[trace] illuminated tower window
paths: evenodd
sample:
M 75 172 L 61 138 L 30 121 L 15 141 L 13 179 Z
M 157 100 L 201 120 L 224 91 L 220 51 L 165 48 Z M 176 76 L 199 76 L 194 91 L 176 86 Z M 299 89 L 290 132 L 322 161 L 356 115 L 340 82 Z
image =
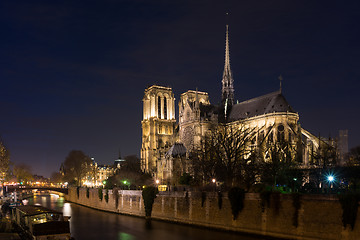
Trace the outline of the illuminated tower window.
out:
M 164 99 L 164 119 L 167 119 L 167 100 L 165 96 Z
M 161 98 L 162 97 L 158 96 L 158 118 L 161 118 Z

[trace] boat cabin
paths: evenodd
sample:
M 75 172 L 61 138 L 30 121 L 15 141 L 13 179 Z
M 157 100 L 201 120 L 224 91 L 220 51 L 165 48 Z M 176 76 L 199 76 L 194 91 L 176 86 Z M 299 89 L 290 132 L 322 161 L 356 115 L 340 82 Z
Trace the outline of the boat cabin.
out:
M 57 211 L 53 210 L 40 206 L 28 205 L 23 206 L 19 206 L 14 208 L 13 216 L 16 223 L 19 226 L 29 235 L 35 240 L 45 240 L 49 239 L 66 240 L 70 240 L 70 232 L 69 221 L 65 221 L 62 213 Z

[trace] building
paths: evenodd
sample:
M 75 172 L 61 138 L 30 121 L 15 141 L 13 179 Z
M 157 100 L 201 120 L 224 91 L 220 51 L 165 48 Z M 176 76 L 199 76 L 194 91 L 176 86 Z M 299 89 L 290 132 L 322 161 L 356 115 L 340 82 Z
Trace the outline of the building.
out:
M 82 185 L 89 187 L 94 187 L 103 186 L 108 178 L 116 174 L 116 170 L 120 168 L 120 163 L 118 163 L 119 159 L 115 160 L 116 165 L 100 165 L 96 162 L 95 162 L 94 158 L 91 158 L 92 160 L 87 173 L 82 180 Z
M 180 95 L 178 124 L 175 119 L 175 99 L 171 88 L 153 85 L 145 90 L 143 102 L 142 138 L 141 159 L 142 170 L 153 174 L 153 176 L 169 182 L 174 175 L 178 175 L 179 168 L 183 172 L 190 171 L 187 160 L 190 152 L 200 144 L 207 132 L 219 124 L 235 127 L 242 127 L 254 129 L 257 133 L 251 141 L 253 146 L 258 146 L 264 140 L 274 143 L 281 140 L 285 140 L 295 147 L 301 142 L 302 155 L 301 164 L 305 167 L 310 166 L 314 160 L 312 153 L 318 150 L 322 144 L 335 144 L 313 135 L 301 127 L 298 114 L 287 101 L 283 94 L 281 86 L 282 79 L 280 76 L 280 90 L 235 104 L 234 89 L 234 81 L 230 65 L 229 32 L 228 24 L 226 28 L 225 51 L 225 61 L 222 82 L 222 97 L 220 106 L 211 104 L 208 93 L 196 90 L 190 90 Z M 265 155 L 265 161 L 269 161 L 269 156 Z
M 154 85 L 146 89 L 143 101 L 143 119 L 141 123 L 142 125 L 142 138 L 141 161 L 141 167 L 143 171 L 150 172 L 156 172 L 157 166 L 157 160 L 162 158 L 175 141 L 175 126 L 176 122 L 175 115 L 175 99 L 171 88 L 167 87 L 157 86 Z

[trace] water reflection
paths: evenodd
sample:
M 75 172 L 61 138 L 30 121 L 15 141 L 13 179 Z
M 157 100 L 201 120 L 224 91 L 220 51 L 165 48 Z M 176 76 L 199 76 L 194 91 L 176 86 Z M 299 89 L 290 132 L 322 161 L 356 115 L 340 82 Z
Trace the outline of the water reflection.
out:
M 63 212 L 64 216 L 70 216 L 70 223 L 71 235 L 77 240 L 140 240 L 144 239 L 149 240 L 183 240 L 200 239 L 217 240 L 221 239 L 232 240 L 248 240 L 265 239 L 245 236 L 233 233 L 215 231 L 202 228 L 197 228 L 189 226 L 173 224 L 159 221 L 147 221 L 142 218 L 128 216 L 104 212 L 92 209 L 74 204 L 65 202 L 63 197 L 47 194 L 37 192 L 32 198 L 29 198 L 29 204 L 40 204 L 44 206 L 58 211 Z
M 70 213 L 72 213 L 71 208 L 71 204 L 69 203 L 65 203 L 64 202 L 62 211 L 64 216 L 69 216 L 73 215 Z
M 118 234 L 118 240 L 133 240 L 136 238 L 130 234 L 125 233 L 121 232 Z

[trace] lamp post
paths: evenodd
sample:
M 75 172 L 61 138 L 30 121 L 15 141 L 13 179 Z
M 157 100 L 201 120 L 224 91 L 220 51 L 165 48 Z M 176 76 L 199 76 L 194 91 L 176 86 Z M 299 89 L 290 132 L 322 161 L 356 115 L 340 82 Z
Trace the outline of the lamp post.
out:
M 214 193 L 216 190 L 216 179 L 214 178 L 213 177 L 212 182 L 214 185 Z
M 330 184 L 330 188 L 333 188 L 333 183 L 335 180 L 334 176 L 333 175 L 329 175 L 327 178 L 327 179 Z
M 330 174 L 325 175 L 325 180 L 328 184 L 328 188 L 324 190 L 327 190 L 328 194 L 329 193 L 332 191 L 334 182 L 336 181 L 335 175 L 332 173 L 328 173 Z M 324 186 L 326 186 L 325 184 Z
M 129 191 L 130 186 L 130 182 L 129 182 L 126 180 L 124 180 L 123 183 L 128 189 Z M 124 189 L 125 189 L 125 188 L 124 187 Z
M 158 190 L 158 186 L 160 182 L 159 179 L 156 179 L 155 184 L 156 182 L 156 187 Z

